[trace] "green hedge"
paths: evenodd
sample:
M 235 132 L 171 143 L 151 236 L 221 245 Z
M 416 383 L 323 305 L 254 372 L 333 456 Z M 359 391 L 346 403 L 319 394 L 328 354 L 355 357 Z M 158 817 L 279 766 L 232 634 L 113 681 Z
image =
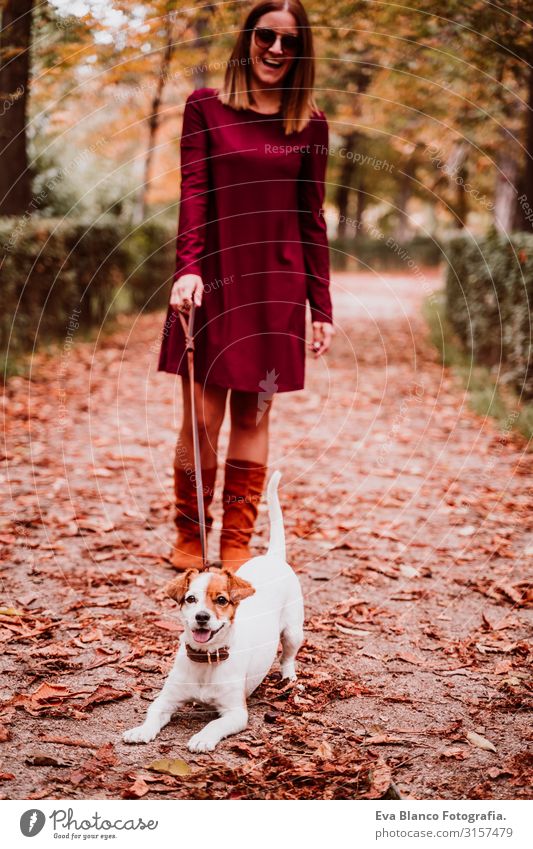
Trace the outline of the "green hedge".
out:
M 83 329 L 98 327 L 108 318 L 122 311 L 160 308 L 168 302 L 169 285 L 174 266 L 175 232 L 169 223 L 147 222 L 136 228 L 114 216 L 107 216 L 91 222 L 68 219 L 41 219 L 34 217 L 0 218 L 0 284 L 2 292 L 2 311 L 0 317 L 0 343 L 4 358 L 8 361 L 42 342 L 61 339 L 67 335 L 69 325 L 74 321 Z
M 384 235 L 383 239 L 359 236 L 355 239 L 348 237 L 340 239 L 333 239 L 330 243 L 332 268 L 343 271 L 353 263 L 357 269 L 392 270 L 403 270 L 409 273 L 412 269 L 413 262 L 420 267 L 437 266 L 443 259 L 443 249 L 439 242 L 427 236 L 417 236 L 401 244 L 397 242 L 391 237 Z
M 509 383 L 526 399 L 533 398 L 532 333 L 531 308 L 533 301 L 533 236 L 522 232 L 508 237 L 493 230 L 486 237 L 477 240 L 465 234 L 450 241 L 447 250 L 448 266 L 445 291 L 447 317 L 453 329 L 475 362 L 491 366 L 499 373 L 499 379 Z
M 128 307 L 139 311 L 161 309 L 167 306 L 170 292 L 170 283 L 175 267 L 176 237 L 176 222 L 151 220 L 144 222 L 140 227 L 133 229 L 126 239 L 125 246 L 127 257 L 125 272 L 125 285 Z

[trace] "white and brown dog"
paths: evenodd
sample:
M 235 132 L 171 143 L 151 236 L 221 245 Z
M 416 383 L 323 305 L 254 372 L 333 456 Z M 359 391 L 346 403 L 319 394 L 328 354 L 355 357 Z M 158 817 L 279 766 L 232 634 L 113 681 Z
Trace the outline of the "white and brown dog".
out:
M 282 644 L 281 669 L 283 678 L 296 679 L 295 656 L 303 641 L 303 599 L 298 578 L 285 560 L 285 538 L 283 520 L 277 490 L 281 474 L 276 470 L 269 481 L 267 496 L 270 521 L 270 540 L 267 554 L 250 559 L 234 574 L 226 570 L 189 570 L 168 585 L 167 594 L 178 602 L 185 627 L 175 661 L 161 692 L 149 708 L 144 723 L 125 732 L 122 740 L 131 743 L 152 741 L 179 706 L 192 700 L 214 706 L 220 715 L 189 740 L 188 749 L 194 752 L 212 751 L 222 739 L 245 729 L 248 723 L 247 698 L 265 678 L 275 660 L 280 639 Z

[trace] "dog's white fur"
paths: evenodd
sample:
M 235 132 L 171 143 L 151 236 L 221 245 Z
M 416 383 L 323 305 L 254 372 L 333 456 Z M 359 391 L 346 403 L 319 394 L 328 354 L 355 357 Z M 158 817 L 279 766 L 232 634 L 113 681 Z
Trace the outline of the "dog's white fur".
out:
M 251 558 L 235 574 L 253 586 L 255 592 L 239 603 L 232 622 L 220 615 L 211 613 L 210 627 L 215 631 L 222 624 L 206 646 L 197 643 L 193 635 L 196 612 L 207 609 L 205 592 L 212 574 L 207 572 L 199 573 L 191 582 L 187 590 L 189 602 L 185 601 L 181 608 L 185 629 L 175 661 L 161 692 L 149 708 L 144 723 L 125 732 L 122 740 L 133 743 L 151 741 L 170 720 L 173 713 L 180 705 L 193 700 L 214 706 L 220 715 L 189 740 L 188 749 L 194 752 L 212 751 L 222 739 L 245 729 L 248 722 L 246 699 L 264 679 L 275 660 L 280 639 L 282 644 L 281 669 L 283 678 L 296 679 L 295 656 L 303 641 L 303 598 L 298 578 L 286 562 L 284 525 L 277 489 L 281 474 L 277 470 L 270 478 L 267 495 L 270 523 L 270 541 L 266 555 Z M 229 658 L 216 664 L 198 663 L 189 659 L 186 652 L 186 643 L 196 649 L 229 647 Z M 194 596 L 196 603 L 190 601 Z

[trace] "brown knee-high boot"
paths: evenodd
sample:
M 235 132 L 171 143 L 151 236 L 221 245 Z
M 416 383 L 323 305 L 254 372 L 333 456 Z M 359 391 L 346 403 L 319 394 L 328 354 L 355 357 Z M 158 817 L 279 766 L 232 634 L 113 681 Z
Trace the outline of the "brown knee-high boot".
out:
M 262 464 L 244 460 L 228 458 L 225 465 L 225 477 L 223 495 L 223 521 L 220 542 L 220 558 L 225 568 L 235 571 L 250 558 L 249 545 L 258 511 L 258 505 L 261 499 L 267 468 Z
M 177 540 L 170 558 L 175 569 L 182 571 L 192 568 L 202 569 L 202 562 L 197 493 L 193 470 L 186 471 L 175 462 L 174 469 L 175 501 L 176 510 L 174 522 L 178 530 Z M 202 469 L 202 480 L 204 496 L 204 505 L 206 524 L 206 537 L 211 529 L 213 518 L 208 509 L 213 499 L 217 470 L 217 466 L 210 468 Z

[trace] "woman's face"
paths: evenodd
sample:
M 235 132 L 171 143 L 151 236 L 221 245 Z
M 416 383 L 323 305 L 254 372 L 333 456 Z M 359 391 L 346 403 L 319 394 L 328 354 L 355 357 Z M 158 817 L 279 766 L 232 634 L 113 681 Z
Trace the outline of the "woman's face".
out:
M 252 76 L 256 85 L 261 88 L 278 87 L 289 71 L 298 53 L 298 48 L 287 51 L 282 48 L 280 36 L 285 34 L 293 36 L 298 36 L 297 22 L 292 14 L 286 11 L 273 11 L 261 16 L 258 20 L 254 29 L 263 28 L 275 31 L 277 35 L 274 43 L 270 46 L 262 45 L 254 32 L 251 33 L 250 54 Z

